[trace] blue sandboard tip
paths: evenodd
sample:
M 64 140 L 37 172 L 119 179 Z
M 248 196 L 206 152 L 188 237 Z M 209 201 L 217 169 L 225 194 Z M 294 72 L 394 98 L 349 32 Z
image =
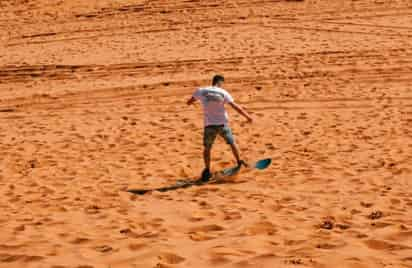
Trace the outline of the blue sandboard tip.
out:
M 272 160 L 269 158 L 265 159 L 263 159 L 258 161 L 257 163 L 256 161 L 255 168 L 258 169 L 265 169 L 271 164 Z

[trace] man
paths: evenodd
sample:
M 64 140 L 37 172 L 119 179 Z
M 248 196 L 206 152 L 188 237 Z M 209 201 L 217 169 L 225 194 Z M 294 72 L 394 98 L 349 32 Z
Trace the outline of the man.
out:
M 214 75 L 212 82 L 212 86 L 198 89 L 187 102 L 188 106 L 192 104 L 197 100 L 200 101 L 203 107 L 204 115 L 204 126 L 205 124 L 203 141 L 204 145 L 204 158 L 205 168 L 202 173 L 201 180 L 206 182 L 211 178 L 210 165 L 210 161 L 211 149 L 216 137 L 218 134 L 223 137 L 230 146 L 239 167 L 247 164 L 242 160 L 240 158 L 239 151 L 228 123 L 228 116 L 224 105 L 228 104 L 234 108 L 237 112 L 246 118 L 249 123 L 253 121 L 250 115 L 241 107 L 235 103 L 231 95 L 227 91 L 222 88 L 224 81 L 224 77 L 220 75 Z

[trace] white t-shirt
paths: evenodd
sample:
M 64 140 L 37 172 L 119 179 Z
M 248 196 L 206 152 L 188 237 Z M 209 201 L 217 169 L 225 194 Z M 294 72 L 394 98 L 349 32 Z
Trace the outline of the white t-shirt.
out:
M 193 97 L 200 101 L 202 104 L 204 112 L 204 120 L 205 126 L 218 125 L 228 125 L 228 115 L 225 109 L 224 104 L 233 102 L 232 96 L 225 90 L 221 88 L 217 87 L 211 86 L 212 87 L 200 88 L 193 94 Z

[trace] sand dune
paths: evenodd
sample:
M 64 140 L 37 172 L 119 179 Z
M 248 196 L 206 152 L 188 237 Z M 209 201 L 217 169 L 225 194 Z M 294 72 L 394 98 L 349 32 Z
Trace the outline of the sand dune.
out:
M 411 191 L 412 127 L 412 6 L 409 0 L 301 1 L 236 1 L 155 1 L 123 0 L 86 1 L 0 0 L 0 267 L 14 268 L 227 267 L 405 268 L 412 267 L 412 196 Z M 124 192 L 129 188 L 149 188 L 169 185 L 180 179 L 197 177 L 202 169 L 202 114 L 199 106 L 187 107 L 184 102 L 197 86 L 207 85 L 215 72 L 226 75 L 226 89 L 254 115 L 255 123 L 249 126 L 231 110 L 232 126 L 244 157 L 249 161 L 270 156 L 274 161 L 268 170 L 242 172 L 228 183 L 181 189 L 165 193 L 154 192 L 141 196 Z M 218 140 L 213 152 L 213 170 L 232 165 L 232 157 L 222 140 Z

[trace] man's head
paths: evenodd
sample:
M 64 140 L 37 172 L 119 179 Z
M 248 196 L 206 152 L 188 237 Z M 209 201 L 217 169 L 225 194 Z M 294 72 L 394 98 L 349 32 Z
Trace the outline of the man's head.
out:
M 213 77 L 212 84 L 212 85 L 218 87 L 222 87 L 224 82 L 224 77 L 221 75 L 216 75 Z

